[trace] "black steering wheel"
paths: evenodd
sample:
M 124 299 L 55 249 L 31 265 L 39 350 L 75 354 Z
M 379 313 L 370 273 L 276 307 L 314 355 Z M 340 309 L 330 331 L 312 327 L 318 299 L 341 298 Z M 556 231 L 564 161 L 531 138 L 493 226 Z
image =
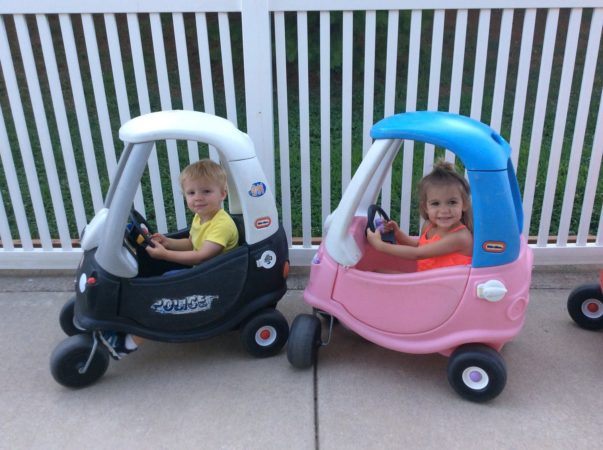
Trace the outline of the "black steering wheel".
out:
M 152 241 L 151 243 L 152 230 L 149 224 L 143 216 L 139 212 L 132 208 L 130 212 L 128 225 L 126 225 L 125 236 L 130 244 L 135 247 L 139 246 L 144 248 L 149 245 L 153 246 Z
M 390 219 L 386 212 L 378 205 L 373 204 L 368 207 L 367 213 L 367 225 L 366 230 L 370 229 L 373 233 L 378 228 L 382 227 L 384 223 L 390 220 Z M 393 229 L 392 231 L 386 232 L 381 231 L 381 238 L 383 242 L 386 242 L 391 244 L 395 244 L 396 242 Z

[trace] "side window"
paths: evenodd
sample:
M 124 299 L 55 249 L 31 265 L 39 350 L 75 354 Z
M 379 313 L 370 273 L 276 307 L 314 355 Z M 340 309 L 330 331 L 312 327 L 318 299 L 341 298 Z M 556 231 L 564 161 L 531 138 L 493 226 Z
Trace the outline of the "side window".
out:
M 517 216 L 518 232 L 521 234 L 523 227 L 523 210 L 522 205 L 521 198 L 514 168 L 511 160 L 509 157 L 507 164 L 507 173 L 512 196 L 515 210 L 516 218 Z
M 238 244 L 239 246 L 245 243 L 245 228 L 243 216 L 242 214 L 231 214 L 231 216 L 236 225 L 239 237 Z

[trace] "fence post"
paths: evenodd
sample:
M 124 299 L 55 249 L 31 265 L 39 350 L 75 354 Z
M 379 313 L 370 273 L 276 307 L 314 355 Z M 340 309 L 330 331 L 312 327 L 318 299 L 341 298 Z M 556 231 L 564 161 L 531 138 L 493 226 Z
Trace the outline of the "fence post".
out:
M 274 128 L 272 81 L 271 32 L 270 13 L 267 0 L 242 0 L 241 5 L 244 69 L 247 131 L 255 145 L 259 160 L 265 172 L 271 187 L 275 190 L 274 157 Z

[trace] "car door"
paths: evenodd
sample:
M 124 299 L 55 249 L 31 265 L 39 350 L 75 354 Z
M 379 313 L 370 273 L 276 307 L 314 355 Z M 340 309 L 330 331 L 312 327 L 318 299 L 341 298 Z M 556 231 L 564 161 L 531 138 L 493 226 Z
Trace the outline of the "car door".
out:
M 471 266 L 457 266 L 418 272 L 391 274 L 376 273 L 352 268 L 339 267 L 335 283 L 332 297 L 360 322 L 384 332 L 400 334 L 416 334 L 430 331 L 444 324 L 453 314 L 463 297 L 471 269 Z

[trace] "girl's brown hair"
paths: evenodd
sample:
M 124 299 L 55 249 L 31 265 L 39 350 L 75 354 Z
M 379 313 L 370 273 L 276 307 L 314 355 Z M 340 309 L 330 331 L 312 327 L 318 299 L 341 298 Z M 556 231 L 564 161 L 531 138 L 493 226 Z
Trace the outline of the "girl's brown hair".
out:
M 472 233 L 473 227 L 471 200 L 471 194 L 469 185 L 466 179 L 456 171 L 453 163 L 440 160 L 434 163 L 433 170 L 427 175 L 423 177 L 419 183 L 418 189 L 419 193 L 419 205 L 421 217 L 426 220 L 429 220 L 426 209 L 427 195 L 427 188 L 434 186 L 446 186 L 455 185 L 459 187 L 463 203 L 468 208 L 462 213 L 461 221 Z

